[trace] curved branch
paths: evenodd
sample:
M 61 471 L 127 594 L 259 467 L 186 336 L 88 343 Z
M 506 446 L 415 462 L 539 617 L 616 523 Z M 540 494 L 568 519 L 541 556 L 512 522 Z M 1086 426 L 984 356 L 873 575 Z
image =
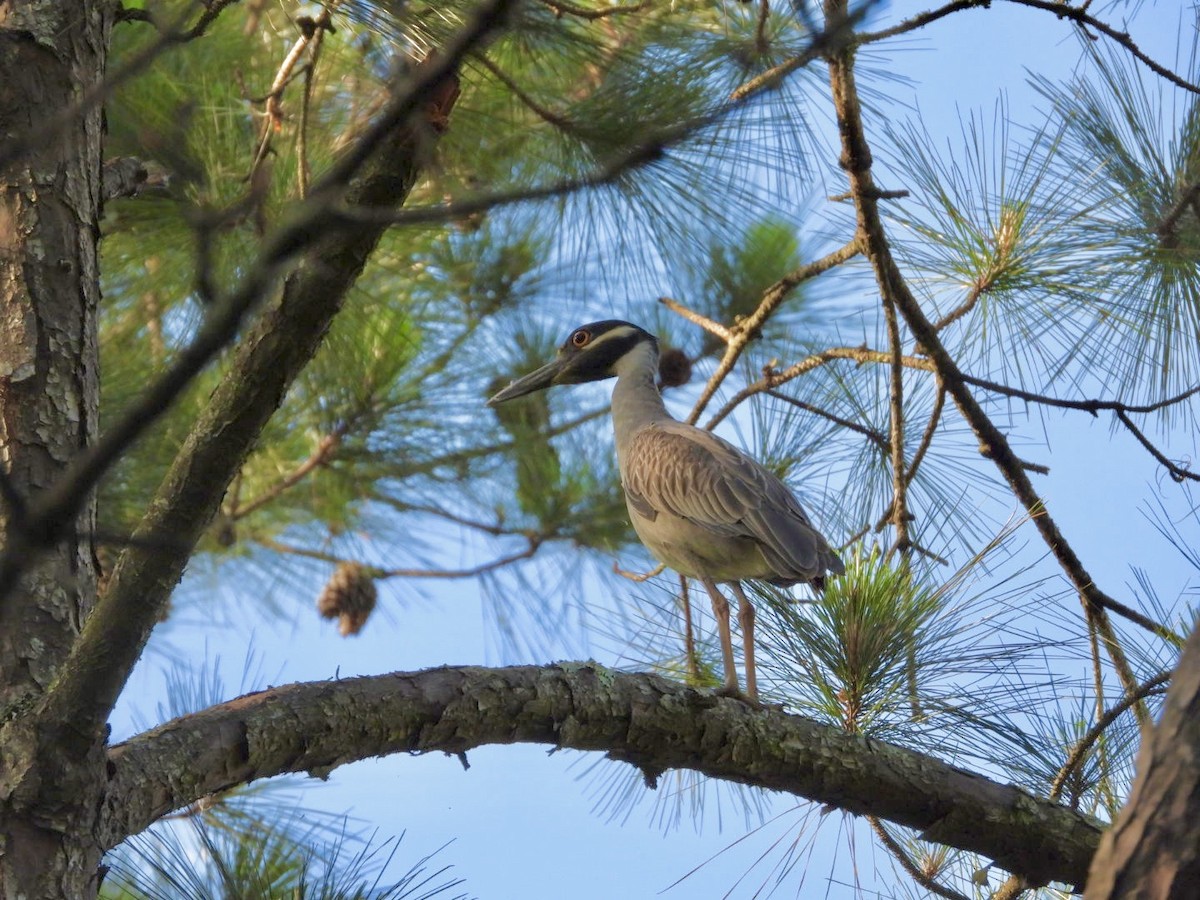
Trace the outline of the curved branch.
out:
M 488 744 L 537 743 L 580 750 L 603 751 L 652 775 L 674 768 L 688 768 L 710 776 L 794 794 L 860 814 L 874 815 L 921 831 L 925 839 L 981 853 L 1038 884 L 1053 880 L 1082 885 L 1102 827 L 1089 817 L 925 755 L 780 712 L 764 710 L 651 675 L 619 673 L 588 663 L 500 668 L 457 667 L 286 686 L 252 694 L 173 721 L 112 748 L 108 755 L 110 776 L 98 835 L 106 848 L 206 794 L 284 773 L 307 772 L 320 778 L 346 762 L 384 754 L 465 751 Z

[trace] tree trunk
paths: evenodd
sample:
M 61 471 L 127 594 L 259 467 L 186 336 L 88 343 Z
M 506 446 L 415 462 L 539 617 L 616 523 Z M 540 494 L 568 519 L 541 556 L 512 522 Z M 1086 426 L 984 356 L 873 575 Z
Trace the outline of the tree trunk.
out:
M 22 510 L 58 479 L 79 450 L 93 441 L 97 427 L 98 393 L 97 310 L 99 287 L 97 256 L 102 119 L 98 103 L 70 114 L 104 73 L 111 7 L 100 2 L 0 0 L 0 153 L 7 161 L 0 172 L 0 462 L 5 480 L 0 522 L 4 552 L 26 562 L 18 587 L 0 598 L 0 898 L 78 897 L 95 892 L 94 876 L 100 852 L 89 831 L 103 775 L 103 736 L 31 727 L 39 702 L 53 680 L 94 600 L 96 573 L 91 541 L 95 518 L 94 497 L 82 505 L 64 540 L 40 549 L 39 536 L 22 529 Z
M 1090 900 L 1114 898 L 1142 898 L 1190 900 L 1200 894 L 1200 628 L 1195 630 L 1186 646 L 1173 679 L 1160 723 L 1139 753 L 1136 781 L 1129 799 L 1113 827 L 1104 836 L 1089 873 L 1087 896 Z

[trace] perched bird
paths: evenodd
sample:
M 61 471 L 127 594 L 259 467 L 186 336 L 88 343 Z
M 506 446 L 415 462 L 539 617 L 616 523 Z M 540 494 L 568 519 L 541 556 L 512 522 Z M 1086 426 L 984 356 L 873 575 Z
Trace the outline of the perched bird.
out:
M 825 575 L 845 572 L 841 560 L 817 531 L 793 494 L 775 475 L 728 442 L 704 430 L 673 419 L 665 407 L 656 383 L 659 344 L 652 334 L 628 322 L 609 319 L 577 327 L 559 349 L 555 360 L 510 384 L 487 401 L 490 407 L 559 384 L 575 384 L 617 377 L 612 397 L 612 414 L 620 475 L 632 524 L 641 541 L 659 561 L 683 575 L 701 582 L 709 593 L 718 625 L 725 675 L 725 693 L 740 694 L 732 646 L 729 603 L 716 584 L 727 583 L 736 596 L 743 641 L 748 699 L 757 700 L 753 628 L 755 613 L 739 582 L 750 578 L 788 587 L 805 581 L 821 591 Z

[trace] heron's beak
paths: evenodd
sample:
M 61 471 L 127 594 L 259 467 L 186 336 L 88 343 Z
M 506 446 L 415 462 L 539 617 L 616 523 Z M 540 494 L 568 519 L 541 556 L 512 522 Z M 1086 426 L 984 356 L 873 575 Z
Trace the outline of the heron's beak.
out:
M 494 406 L 507 401 L 545 389 L 560 382 L 559 378 L 567 368 L 571 357 L 561 357 L 545 365 L 531 373 L 513 382 L 486 401 L 488 406 Z

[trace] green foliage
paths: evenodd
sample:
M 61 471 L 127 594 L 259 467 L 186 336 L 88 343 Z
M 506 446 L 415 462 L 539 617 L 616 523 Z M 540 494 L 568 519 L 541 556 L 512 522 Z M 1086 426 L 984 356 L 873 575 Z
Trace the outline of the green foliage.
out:
M 257 823 L 244 830 L 215 827 L 195 819 L 189 827 L 161 827 L 132 839 L 107 859 L 111 869 L 99 895 L 106 900 L 172 900 L 183 896 L 199 900 L 277 900 L 288 897 L 318 900 L 428 900 L 436 897 L 463 900 L 468 896 L 458 891 L 463 881 L 448 875 L 449 866 L 430 867 L 431 857 L 420 860 L 395 882 L 385 876 L 400 847 L 400 841 L 365 839 L 346 833 L 328 835 L 322 826 L 299 831 Z

